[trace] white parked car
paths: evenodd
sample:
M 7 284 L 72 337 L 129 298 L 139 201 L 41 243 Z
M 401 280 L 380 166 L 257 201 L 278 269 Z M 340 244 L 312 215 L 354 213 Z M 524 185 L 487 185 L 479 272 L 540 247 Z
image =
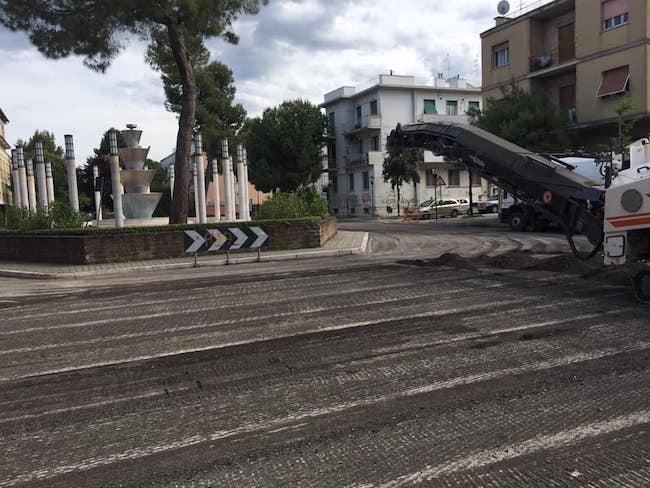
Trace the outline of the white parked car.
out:
M 462 203 L 458 200 L 454 199 L 446 199 L 435 202 L 431 199 L 423 202 L 419 205 L 419 212 L 423 219 L 429 219 L 437 217 L 450 217 L 454 218 L 468 211 L 469 207 L 469 203 Z

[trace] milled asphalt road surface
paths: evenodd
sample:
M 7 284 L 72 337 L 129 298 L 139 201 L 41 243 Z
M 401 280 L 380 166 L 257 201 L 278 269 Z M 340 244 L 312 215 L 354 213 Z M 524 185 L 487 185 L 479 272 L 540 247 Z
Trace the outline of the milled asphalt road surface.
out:
M 303 487 L 396 487 L 401 486 L 544 487 L 548 486 L 645 487 L 650 486 L 650 309 L 635 302 L 620 273 L 573 263 L 559 234 L 512 234 L 488 220 L 472 222 L 460 220 L 436 223 L 344 222 L 341 228 L 370 231 L 370 255 L 204 270 L 189 270 L 87 280 L 31 282 L 0 278 L 0 486 Z

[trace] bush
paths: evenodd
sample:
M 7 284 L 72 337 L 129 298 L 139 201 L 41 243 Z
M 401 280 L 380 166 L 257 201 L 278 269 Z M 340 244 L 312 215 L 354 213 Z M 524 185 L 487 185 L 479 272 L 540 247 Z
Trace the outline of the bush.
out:
M 18 230 L 22 231 L 29 230 L 56 229 L 63 229 L 78 228 L 82 227 L 84 223 L 84 219 L 79 213 L 74 211 L 67 202 L 61 201 L 55 201 L 51 208 L 45 208 L 39 205 L 37 206 L 36 210 L 12 207 L 7 211 L 7 228 L 13 230 Z
M 324 218 L 329 215 L 328 206 L 327 202 L 321 199 L 319 194 L 314 190 L 310 188 L 302 188 L 294 192 L 288 193 L 279 191 L 260 205 L 259 219 L 290 219 L 308 217 L 317 217 Z

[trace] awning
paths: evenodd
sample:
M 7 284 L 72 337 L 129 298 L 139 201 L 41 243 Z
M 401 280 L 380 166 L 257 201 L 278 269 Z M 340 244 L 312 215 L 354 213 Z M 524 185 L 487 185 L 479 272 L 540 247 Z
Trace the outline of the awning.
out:
M 597 93 L 598 97 L 603 97 L 620 93 L 625 92 L 630 76 L 630 72 L 628 65 L 602 72 L 601 83 Z

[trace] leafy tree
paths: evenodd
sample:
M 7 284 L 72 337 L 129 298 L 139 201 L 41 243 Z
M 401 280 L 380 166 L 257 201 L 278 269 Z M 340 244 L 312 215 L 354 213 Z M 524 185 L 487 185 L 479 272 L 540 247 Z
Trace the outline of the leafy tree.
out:
M 246 141 L 251 182 L 261 191 L 267 192 L 278 190 L 289 192 L 316 181 L 322 173 L 323 146 L 327 120 L 318 107 L 305 100 L 284 101 L 279 107 L 265 109 L 261 118 L 248 119 L 244 132 Z
M 204 150 L 212 157 L 218 157 L 221 152 L 221 141 L 226 138 L 236 143 L 236 134 L 242 128 L 246 118 L 246 111 L 241 104 L 233 104 L 236 91 L 232 70 L 219 61 L 209 62 L 210 54 L 203 44 L 188 47 L 192 58 L 195 74 L 197 89 L 196 124 L 203 136 Z M 165 108 L 169 111 L 180 114 L 182 106 L 182 84 L 176 68 L 173 56 L 165 38 L 158 34 L 154 36 L 147 53 L 150 63 L 160 67 L 166 98 Z
M 195 46 L 202 46 L 206 37 L 218 36 L 233 44 L 239 40 L 232 29 L 232 24 L 239 14 L 257 12 L 261 4 L 266 4 L 269 0 L 160 0 L 156 1 L 106 0 L 0 0 L 0 24 L 14 30 L 25 31 L 36 48 L 47 57 L 56 59 L 74 54 L 84 57 L 84 63 L 90 68 L 103 73 L 130 37 L 136 35 L 151 39 L 155 37 L 165 35 L 174 60 L 182 88 L 181 103 L 175 158 L 176 179 L 175 192 L 170 215 L 170 223 L 183 223 L 187 222 L 188 200 L 189 166 L 192 132 L 195 126 L 197 89 L 191 52 L 196 52 Z M 154 63 L 154 68 L 162 68 Z
M 419 183 L 420 177 L 417 168 L 417 164 L 423 161 L 423 151 L 420 149 L 407 149 L 400 153 L 390 150 L 383 163 L 382 174 L 385 182 L 390 182 L 392 189 L 397 191 L 397 215 L 400 216 L 400 210 L 401 188 L 404 183 Z
M 620 142 L 621 140 L 622 147 L 625 147 L 633 142 L 632 131 L 637 121 L 635 120 L 625 120 L 625 116 L 633 112 L 636 108 L 636 104 L 630 94 L 626 94 L 620 98 L 614 110 L 617 115 L 618 135 Z
M 540 151 L 556 151 L 566 149 L 569 142 L 567 132 L 567 122 L 545 96 L 540 93 L 527 93 L 514 84 L 502 90 L 503 97 L 499 99 L 491 97 L 487 99 L 487 108 L 482 112 L 472 111 L 470 115 L 472 122 L 481 128 L 524 148 Z
M 24 154 L 25 160 L 32 159 L 34 162 L 34 170 L 36 165 L 35 152 L 35 141 L 41 141 L 43 145 L 44 161 L 50 161 L 52 166 L 53 181 L 55 192 L 55 199 L 68 202 L 67 170 L 64 155 L 64 149 L 56 144 L 56 140 L 52 132 L 36 130 L 30 139 L 24 146 Z

